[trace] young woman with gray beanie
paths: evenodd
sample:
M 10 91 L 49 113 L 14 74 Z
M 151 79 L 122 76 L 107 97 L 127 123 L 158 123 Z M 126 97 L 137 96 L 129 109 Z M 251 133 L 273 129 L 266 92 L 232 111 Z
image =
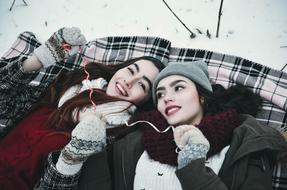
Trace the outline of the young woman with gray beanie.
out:
M 173 128 L 173 135 L 175 143 L 177 147 L 177 167 L 174 174 L 177 178 L 180 185 L 177 189 L 230 189 L 234 190 L 245 189 L 272 189 L 272 170 L 277 159 L 279 153 L 286 153 L 287 149 L 286 142 L 282 135 L 275 129 L 262 125 L 249 115 L 241 115 L 240 113 L 247 113 L 255 115 L 257 106 L 261 102 L 250 92 L 248 93 L 243 87 L 237 86 L 233 87 L 228 90 L 218 87 L 213 89 L 209 81 L 208 76 L 207 64 L 202 61 L 178 63 L 171 64 L 163 70 L 156 78 L 153 87 L 153 99 L 159 111 Z M 228 145 L 222 149 L 220 156 L 216 157 L 210 157 L 215 148 L 220 144 L 220 138 L 227 138 Z M 246 102 L 254 105 L 245 106 Z M 217 137 L 216 133 L 220 133 L 222 135 Z M 228 131 L 228 127 L 232 130 Z
M 158 111 L 154 110 L 137 113 L 129 123 L 125 132 L 118 136 L 106 152 L 91 157 L 92 162 L 86 164 L 79 177 L 78 189 L 94 189 L 139 190 L 146 189 L 169 190 L 179 189 L 190 190 L 211 190 L 218 189 L 223 190 L 268 189 L 272 189 L 271 179 L 273 167 L 279 153 L 286 151 L 286 142 L 280 133 L 272 128 L 261 125 L 251 116 L 256 114 L 261 102 L 260 98 L 242 86 L 234 86 L 226 90 L 218 85 L 212 86 L 209 81 L 206 63 L 199 61 L 194 62 L 172 63 L 160 72 L 153 85 L 153 99 Z M 245 113 L 252 115 L 241 115 Z

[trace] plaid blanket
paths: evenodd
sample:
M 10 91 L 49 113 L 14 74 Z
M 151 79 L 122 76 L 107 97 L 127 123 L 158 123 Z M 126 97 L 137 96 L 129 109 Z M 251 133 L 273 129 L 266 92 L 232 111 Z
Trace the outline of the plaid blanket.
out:
M 188 48 L 177 48 L 171 46 L 171 42 L 165 39 L 153 37 L 148 37 L 129 36 L 125 37 L 111 37 L 99 38 L 86 44 L 76 56 L 68 60 L 64 64 L 52 66 L 47 69 L 40 72 L 33 82 L 36 84 L 55 76 L 63 69 L 73 69 L 81 66 L 83 60 L 100 62 L 106 64 L 113 64 L 121 62 L 131 58 L 147 55 L 157 58 L 166 63 L 170 61 L 176 61 L 180 62 L 187 61 L 192 61 L 201 59 L 207 62 L 211 81 L 222 85 L 228 87 L 236 83 L 246 86 L 255 93 L 260 95 L 263 99 L 263 105 L 257 116 L 257 120 L 272 127 L 282 130 L 286 127 L 287 119 L 287 73 L 273 69 L 239 57 L 203 50 Z M 4 54 L 0 60 L 2 67 L 9 63 L 9 59 L 13 58 L 13 60 L 18 59 L 24 55 L 29 55 L 40 44 L 31 31 L 20 34 L 15 42 L 9 50 Z M 277 190 L 282 189 L 287 189 L 287 163 L 278 163 L 273 173 L 273 188 Z

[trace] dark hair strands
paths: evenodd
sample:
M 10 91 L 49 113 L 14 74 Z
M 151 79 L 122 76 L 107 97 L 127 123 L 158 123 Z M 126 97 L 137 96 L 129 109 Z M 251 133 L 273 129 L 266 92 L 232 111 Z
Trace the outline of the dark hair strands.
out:
M 214 113 L 222 111 L 229 109 L 234 109 L 237 113 L 242 114 L 249 114 L 255 117 L 259 109 L 261 108 L 262 100 L 260 96 L 254 93 L 246 87 L 237 84 L 226 89 L 222 86 L 218 84 L 212 85 L 213 90 L 213 94 L 204 89 L 200 86 L 196 84 L 198 91 L 200 96 L 204 97 L 204 99 L 203 108 L 205 113 Z

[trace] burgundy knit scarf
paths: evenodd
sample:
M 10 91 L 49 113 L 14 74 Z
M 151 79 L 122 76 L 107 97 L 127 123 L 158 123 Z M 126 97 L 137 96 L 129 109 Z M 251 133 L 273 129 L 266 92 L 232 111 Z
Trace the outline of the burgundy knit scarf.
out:
M 238 115 L 234 110 L 228 110 L 219 113 L 213 114 L 206 114 L 199 125 L 197 126 L 202 132 L 208 140 L 210 144 L 210 149 L 207 155 L 208 158 L 218 153 L 226 146 L 230 143 L 232 135 L 233 129 L 240 125 Z M 165 133 L 160 133 L 156 132 L 153 128 L 149 126 L 145 126 L 144 131 L 143 139 L 144 147 L 147 152 L 152 159 L 159 162 L 170 165 L 177 166 L 177 154 L 175 151 L 176 145 L 173 139 L 173 133 L 171 129 Z M 145 120 L 150 122 L 154 124 L 159 130 L 163 130 L 167 128 L 168 124 L 158 111 L 153 110 L 153 111 L 144 112 L 137 116 L 137 120 Z

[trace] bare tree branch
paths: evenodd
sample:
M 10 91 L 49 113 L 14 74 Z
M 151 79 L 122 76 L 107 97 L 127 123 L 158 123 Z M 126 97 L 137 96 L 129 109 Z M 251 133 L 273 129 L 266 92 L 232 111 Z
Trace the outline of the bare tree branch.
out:
M 184 24 L 182 20 L 181 22 L 181 20 L 174 12 L 166 2 L 165 0 L 163 0 L 163 1 L 167 7 L 177 19 L 190 33 L 190 37 L 192 38 L 196 37 L 195 33 L 192 32 L 185 24 L 185 22 Z
M 26 0 L 22 0 L 27 7 L 29 5 L 24 1 Z
M 216 34 L 217 39 L 219 35 L 219 33 L 220 22 L 222 13 L 223 0 L 221 0 L 219 11 L 218 16 L 217 29 Z
M 11 11 L 14 5 L 15 1 L 16 0 L 13 0 L 12 4 L 9 10 L 10 11 Z
M 282 71 L 286 68 L 287 64 L 287 63 L 286 63 L 281 70 Z
M 13 0 L 12 4 L 9 10 L 10 11 L 12 11 L 12 9 L 14 5 L 16 0 Z M 26 7 L 27 5 L 28 7 L 28 5 L 25 0 L 22 0 Z

